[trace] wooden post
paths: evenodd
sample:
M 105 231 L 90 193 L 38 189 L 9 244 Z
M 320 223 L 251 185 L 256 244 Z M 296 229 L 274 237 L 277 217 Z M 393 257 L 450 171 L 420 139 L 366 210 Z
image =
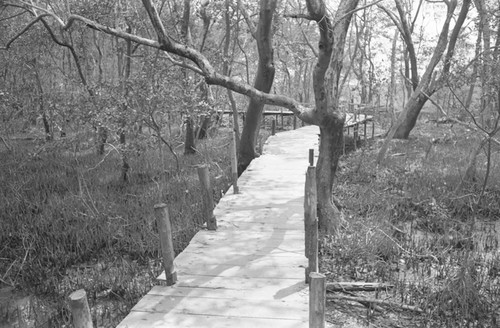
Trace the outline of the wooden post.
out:
M 80 289 L 70 294 L 69 297 L 70 302 L 69 303 L 73 319 L 73 326 L 76 328 L 92 328 L 93 326 L 89 306 L 88 304 L 86 291 L 84 289 Z
M 238 174 L 237 163 L 238 165 L 236 146 L 236 135 L 235 131 L 232 131 L 231 136 L 231 150 L 230 148 L 231 154 L 231 169 L 232 175 L 233 191 L 234 195 L 239 193 L 238 183 L 237 185 L 238 179 Z
M 274 136 L 276 132 L 276 120 L 277 119 L 273 118 L 271 124 L 271 135 Z
M 177 280 L 177 274 L 175 270 L 174 263 L 175 254 L 174 252 L 172 234 L 172 228 L 169 216 L 167 204 L 162 203 L 154 206 L 154 213 L 157 221 L 159 233 L 160 243 L 163 259 L 163 265 L 165 272 L 167 286 L 173 285 Z
M 364 124 L 364 141 L 366 145 L 367 137 L 367 122 L 365 117 Z
M 305 255 L 308 259 L 308 268 L 306 268 L 306 283 L 309 283 L 309 273 L 318 271 L 318 229 L 317 206 L 316 168 L 310 165 L 307 170 L 306 177 L 304 205 L 305 244 Z
M 318 273 L 310 273 L 309 296 L 309 328 L 325 328 L 325 320 L 326 286 L 326 276 L 322 274 Z
M 357 145 L 359 130 L 359 124 L 356 122 L 353 128 L 353 133 L 354 145 L 354 149 L 357 150 Z
M 345 149 L 346 151 L 345 144 L 345 134 L 343 138 L 342 137 L 343 149 L 343 155 L 345 155 Z
M 281 129 L 284 130 L 284 120 L 283 109 L 281 109 Z
M 206 115 L 205 114 L 201 114 L 199 118 L 199 122 L 197 127 L 196 132 L 195 140 L 199 140 L 200 138 L 201 128 L 205 119 Z
M 314 149 L 309 149 L 309 166 L 314 166 Z
M 197 170 L 202 189 L 204 204 L 204 220 L 206 221 L 208 230 L 217 230 L 217 224 L 216 219 L 213 213 L 214 205 L 212 190 L 210 182 L 210 178 L 208 165 L 202 165 L 197 168 Z
M 374 134 L 375 128 L 374 124 L 374 120 L 372 117 L 372 140 L 374 138 Z
M 297 126 L 297 118 L 294 114 L 293 119 L 293 129 L 295 130 Z

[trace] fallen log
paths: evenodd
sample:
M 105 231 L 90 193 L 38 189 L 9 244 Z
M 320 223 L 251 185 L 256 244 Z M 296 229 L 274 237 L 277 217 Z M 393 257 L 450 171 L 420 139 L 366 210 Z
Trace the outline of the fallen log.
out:
M 394 287 L 394 285 L 385 283 L 367 282 L 334 282 L 332 283 L 327 283 L 326 290 L 327 288 L 327 292 L 335 292 L 356 291 L 375 291 L 386 290 Z
M 424 311 L 416 306 L 412 306 L 391 301 L 378 299 L 359 297 L 340 295 L 327 294 L 326 298 L 328 302 L 329 301 L 338 300 L 352 301 L 357 302 L 362 304 L 365 303 L 371 303 L 395 308 L 399 308 L 403 310 L 406 310 L 421 313 Z

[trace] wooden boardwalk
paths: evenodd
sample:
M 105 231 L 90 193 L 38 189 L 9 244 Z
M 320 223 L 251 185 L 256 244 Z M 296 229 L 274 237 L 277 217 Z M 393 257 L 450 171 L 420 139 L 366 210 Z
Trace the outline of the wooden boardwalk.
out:
M 269 138 L 264 148 L 264 154 L 253 161 L 238 181 L 241 194 L 234 195 L 230 188 L 214 210 L 218 226 L 217 231 L 200 231 L 192 240 L 187 248 L 174 259 L 179 281 L 173 286 L 156 286 L 142 298 L 118 327 L 180 327 L 247 328 L 262 327 L 283 328 L 308 327 L 308 287 L 304 282 L 307 263 L 304 253 L 304 239 L 303 202 L 305 175 L 308 164 L 308 149 L 313 148 L 317 149 L 319 129 L 313 125 L 292 131 L 283 132 Z

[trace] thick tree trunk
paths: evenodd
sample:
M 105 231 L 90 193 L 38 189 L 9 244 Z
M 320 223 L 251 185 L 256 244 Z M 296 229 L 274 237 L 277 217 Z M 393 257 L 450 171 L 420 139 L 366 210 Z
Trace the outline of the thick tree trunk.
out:
M 259 23 L 255 34 L 258 48 L 259 58 L 258 67 L 254 83 L 255 88 L 266 93 L 270 92 L 274 79 L 275 72 L 272 41 L 273 33 L 272 29 L 273 23 L 273 16 L 276 10 L 277 0 L 261 0 L 260 9 Z M 264 110 L 264 103 L 252 97 L 249 102 L 241 136 L 240 143 L 238 163 L 238 172 L 240 173 L 245 170 L 252 160 L 258 155 L 255 149 L 256 140 L 259 132 L 263 108 Z
M 107 129 L 104 127 L 103 126 L 99 126 L 97 129 L 97 146 L 96 144 L 97 150 L 97 154 L 99 155 L 104 155 L 105 145 L 107 141 Z
M 122 161 L 121 176 L 121 180 L 124 182 L 128 182 L 128 173 L 130 168 L 130 164 L 129 163 L 126 149 L 122 149 L 121 152 Z M 119 136 L 119 140 L 122 147 L 125 148 L 126 144 L 126 136 L 125 131 L 124 129 L 120 129 Z
M 194 122 L 191 116 L 186 119 L 186 129 L 184 153 L 186 155 L 193 154 L 196 152 L 195 147 Z
M 410 133 L 416 124 L 419 115 L 428 98 L 421 93 L 413 93 L 405 107 L 405 111 L 401 114 L 404 116 L 400 118 L 399 123 L 396 124 L 397 128 L 394 134 L 393 138 L 400 139 L 408 139 Z M 433 92 L 427 95 L 430 97 Z
M 320 229 L 324 232 L 332 234 L 338 231 L 339 226 L 342 216 L 340 211 L 335 205 L 333 201 L 333 186 L 335 174 L 337 170 L 338 162 L 343 152 L 342 142 L 343 138 L 343 129 L 344 121 L 340 119 L 334 119 L 320 127 L 320 142 L 319 155 L 317 163 L 317 177 L 318 199 L 318 224 Z

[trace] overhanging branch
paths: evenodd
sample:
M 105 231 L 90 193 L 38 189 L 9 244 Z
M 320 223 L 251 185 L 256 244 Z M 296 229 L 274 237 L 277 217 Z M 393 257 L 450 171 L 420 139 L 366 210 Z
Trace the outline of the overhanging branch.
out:
M 38 16 L 29 23 L 18 33 L 8 41 L 4 47 L 0 47 L 0 50 L 8 50 L 13 42 L 16 40 L 29 30 L 32 26 L 45 17 L 50 16 L 49 14 L 43 14 L 39 16 Z

